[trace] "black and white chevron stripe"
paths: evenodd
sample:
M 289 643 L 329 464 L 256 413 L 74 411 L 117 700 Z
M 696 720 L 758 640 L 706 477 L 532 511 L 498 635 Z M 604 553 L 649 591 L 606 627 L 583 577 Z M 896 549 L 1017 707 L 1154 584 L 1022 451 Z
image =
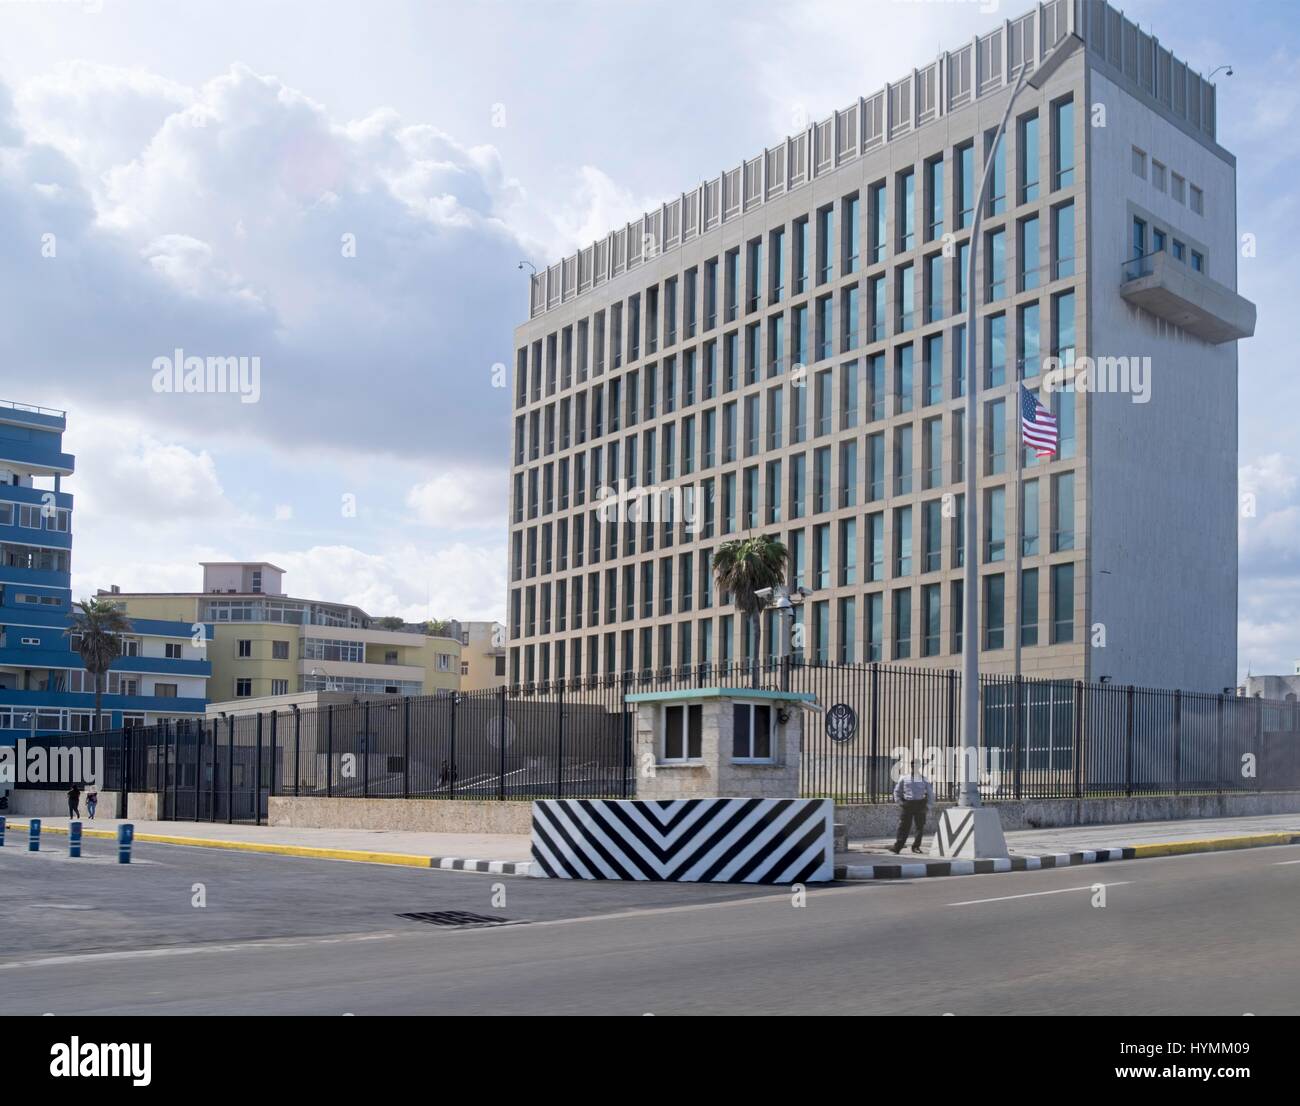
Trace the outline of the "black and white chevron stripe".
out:
M 944 857 L 958 855 L 973 835 L 976 815 L 974 810 L 967 810 L 964 815 L 950 810 L 938 819 L 936 837 L 937 855 Z
M 533 803 L 531 875 L 553 878 L 783 884 L 830 880 L 833 875 L 833 800 L 821 799 L 706 798 L 669 801 L 621 800 L 541 800 Z

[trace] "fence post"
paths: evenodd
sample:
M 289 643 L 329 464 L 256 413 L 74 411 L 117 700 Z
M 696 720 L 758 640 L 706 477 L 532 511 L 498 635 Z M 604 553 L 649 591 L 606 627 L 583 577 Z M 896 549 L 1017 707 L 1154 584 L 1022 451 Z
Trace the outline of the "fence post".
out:
M 254 792 L 255 824 L 261 826 L 261 798 L 262 776 L 263 730 L 263 715 L 260 710 L 257 714 L 256 735 L 256 760 L 254 776 Z
M 1022 751 L 1024 743 L 1023 724 L 1023 675 L 1017 674 L 1014 679 L 1014 701 L 1013 744 L 1014 763 L 1013 768 L 1013 797 L 1017 800 L 1021 799 L 1022 785 Z
M 872 784 L 872 800 L 877 801 L 879 794 L 879 753 L 878 749 L 879 731 L 879 664 L 873 661 L 870 673 L 870 748 Z M 949 713 L 951 726 L 952 699 L 950 687 Z
M 1223 758 L 1224 736 L 1224 721 L 1226 697 L 1221 691 L 1218 696 L 1217 712 L 1216 765 L 1216 794 L 1223 795 Z
M 1255 743 L 1257 760 L 1256 765 L 1256 791 L 1263 791 L 1263 780 L 1266 764 L 1262 709 L 1263 703 L 1262 699 L 1257 698 L 1253 700 L 1255 708 Z
M 300 768 L 301 711 L 299 705 L 293 703 L 294 725 L 294 797 L 300 796 L 300 783 L 301 779 Z
M 1174 718 L 1173 723 L 1174 745 L 1174 794 L 1177 796 L 1181 794 L 1181 755 L 1182 733 L 1182 710 L 1181 689 L 1174 691 Z
M 226 785 L 227 799 L 227 823 L 233 823 L 233 777 L 234 755 L 234 728 L 235 720 L 232 714 L 228 719 L 228 730 L 227 781 Z
M 363 759 L 363 797 L 369 798 L 369 777 L 370 751 L 369 747 L 370 737 L 370 701 L 368 698 L 363 705 L 363 730 L 361 746 L 361 752 Z
M 411 697 L 408 695 L 403 697 L 403 769 L 402 798 L 409 799 L 410 767 L 410 717 Z
M 1125 795 L 1131 797 L 1133 793 L 1133 749 L 1134 729 L 1135 685 L 1128 685 L 1126 697 L 1126 741 L 1125 764 Z
M 628 705 L 625 701 L 621 704 L 622 710 L 622 773 L 621 798 L 629 798 L 629 773 L 631 762 L 631 728 L 632 712 L 628 709 Z
M 333 702 L 327 705 L 327 782 L 326 793 L 327 797 L 332 797 L 333 769 Z
M 270 741 L 271 745 L 269 765 L 270 777 L 268 791 L 268 821 L 269 819 L 269 798 L 275 794 L 276 785 L 277 751 L 278 712 L 272 710 L 270 720 Z
M 170 792 L 171 799 L 170 808 L 170 819 L 175 820 L 177 816 L 177 805 L 180 761 L 179 756 L 179 725 L 175 721 L 166 724 L 171 737 L 171 763 L 169 768 L 171 781 Z M 164 776 L 164 788 L 168 777 Z
M 209 791 L 209 821 L 216 822 L 216 788 L 218 757 L 218 749 L 220 729 L 220 719 L 213 719 L 212 764 L 212 773 Z
M 128 799 L 132 783 L 131 774 L 132 745 L 131 738 L 131 732 L 129 728 L 123 728 L 120 732 L 120 743 L 122 754 L 122 764 L 121 787 L 118 800 L 118 819 L 125 819 L 128 815 Z
M 449 797 L 454 798 L 457 773 L 457 708 L 459 696 L 458 692 L 452 692 L 450 707 L 451 714 L 450 721 L 449 747 L 450 755 L 449 760 L 448 781 Z
M 498 692 L 498 797 L 500 801 L 505 799 L 506 741 L 507 709 L 506 693 L 507 689 L 503 683 Z
M 1086 731 L 1083 726 L 1083 680 L 1075 680 L 1074 685 L 1074 706 L 1072 722 L 1073 736 L 1073 749 L 1075 760 L 1075 798 L 1083 798 L 1086 780 L 1086 751 L 1084 745 Z
M 560 683 L 557 690 L 557 711 L 558 715 L 557 738 L 557 762 L 556 769 L 557 773 L 556 798 L 563 798 L 563 767 L 564 745 L 564 684 Z
M 203 755 L 206 743 L 206 719 L 202 718 L 197 721 L 197 729 L 195 749 L 194 813 L 194 821 L 199 821 L 201 801 L 201 779 L 203 763 Z

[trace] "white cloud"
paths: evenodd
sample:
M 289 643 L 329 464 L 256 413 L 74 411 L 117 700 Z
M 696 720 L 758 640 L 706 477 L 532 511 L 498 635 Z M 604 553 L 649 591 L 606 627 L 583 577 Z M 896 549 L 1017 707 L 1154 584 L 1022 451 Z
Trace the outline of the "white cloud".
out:
M 430 480 L 412 487 L 406 495 L 406 505 L 412 512 L 415 520 L 424 525 L 457 531 L 485 527 L 504 527 L 507 509 L 506 480 L 504 471 L 457 469 L 439 474 Z

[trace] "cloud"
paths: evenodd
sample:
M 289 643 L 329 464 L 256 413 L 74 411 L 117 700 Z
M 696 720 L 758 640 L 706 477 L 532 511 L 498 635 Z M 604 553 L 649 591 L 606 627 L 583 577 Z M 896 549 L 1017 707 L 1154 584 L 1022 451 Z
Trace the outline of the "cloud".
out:
M 511 332 L 526 306 L 515 265 L 523 250 L 505 215 L 520 195 L 493 148 L 461 144 L 429 123 L 409 123 L 387 108 L 345 121 L 293 88 L 242 65 L 188 88 L 139 72 L 80 64 L 23 87 L 15 104 L 0 98 L 0 235 L 9 246 L 0 257 L 0 290 L 7 307 L 0 325 L 0 358 L 29 367 L 29 381 L 45 375 L 102 410 L 216 438 L 254 437 L 279 448 L 391 454 L 425 460 L 495 463 L 508 439 L 509 390 L 492 388 L 493 363 L 512 364 Z M 150 387 L 152 360 L 177 348 L 198 356 L 259 356 L 263 375 L 262 402 L 241 406 L 233 396 L 156 396 Z M 475 420 L 445 418 L 453 410 L 474 410 Z M 41 255 L 50 234 L 55 255 Z
M 499 527 L 504 529 L 507 509 L 506 480 L 504 473 L 490 470 L 473 470 L 459 469 L 443 473 L 426 482 L 413 486 L 406 495 L 406 504 L 420 524 L 456 531 L 484 527 Z

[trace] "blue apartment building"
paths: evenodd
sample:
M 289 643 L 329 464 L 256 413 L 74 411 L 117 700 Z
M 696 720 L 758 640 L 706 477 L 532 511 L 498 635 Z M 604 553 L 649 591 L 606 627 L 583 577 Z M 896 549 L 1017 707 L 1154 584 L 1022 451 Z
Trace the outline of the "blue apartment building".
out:
M 62 485 L 74 473 L 75 457 L 63 451 L 66 412 L 0 400 L 0 744 L 15 744 L 19 737 L 94 730 L 94 684 L 66 632 L 72 608 L 71 573 L 73 497 Z M 204 715 L 211 666 L 206 649 L 213 627 L 178 621 L 132 619 L 132 634 L 123 638 L 123 655 L 116 659 L 108 676 L 102 703 L 104 728 L 142 725 Z

